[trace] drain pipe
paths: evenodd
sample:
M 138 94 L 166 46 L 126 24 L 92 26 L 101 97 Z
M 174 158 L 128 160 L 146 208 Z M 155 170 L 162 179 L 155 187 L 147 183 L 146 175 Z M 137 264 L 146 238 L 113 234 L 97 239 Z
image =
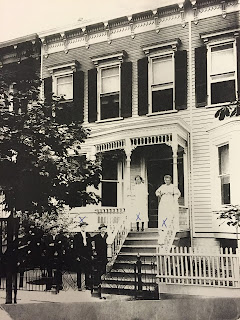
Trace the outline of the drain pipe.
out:
M 193 118 L 193 95 L 193 91 L 192 87 L 193 83 L 191 65 L 192 67 L 192 23 L 193 11 L 189 12 L 188 30 L 189 34 L 189 67 L 188 65 L 189 71 L 189 83 L 190 91 L 189 89 L 190 97 L 190 132 L 188 135 L 189 145 L 188 149 L 189 169 L 189 187 L 188 191 L 189 197 L 189 216 L 190 222 L 189 220 L 190 227 L 191 247 L 193 244 L 193 207 L 192 194 L 193 190 L 192 179 L 193 157 L 192 158 L 193 144 L 192 134 Z

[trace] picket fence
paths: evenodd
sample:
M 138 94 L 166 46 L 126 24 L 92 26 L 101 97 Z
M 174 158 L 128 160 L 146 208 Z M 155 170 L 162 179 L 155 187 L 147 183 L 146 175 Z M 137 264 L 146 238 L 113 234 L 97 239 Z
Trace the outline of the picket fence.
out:
M 170 253 L 165 253 L 162 255 L 161 247 L 157 247 L 157 278 L 159 278 L 159 283 L 172 284 L 206 286 L 240 288 L 240 269 L 239 271 L 240 263 L 240 256 L 239 251 L 233 252 L 232 248 L 221 248 L 217 250 L 209 251 L 205 249 L 198 248 L 176 247 L 172 247 Z

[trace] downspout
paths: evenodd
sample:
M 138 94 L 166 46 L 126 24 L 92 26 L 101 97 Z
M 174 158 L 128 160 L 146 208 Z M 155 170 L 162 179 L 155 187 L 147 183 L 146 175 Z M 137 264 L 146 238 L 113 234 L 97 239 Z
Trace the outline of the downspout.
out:
M 192 158 L 193 142 L 192 136 L 193 116 L 192 112 L 193 106 L 193 89 L 192 68 L 191 70 L 192 62 L 192 27 L 191 29 L 193 18 L 192 20 L 192 16 L 193 12 L 189 13 L 188 29 L 189 35 L 189 66 L 188 64 L 189 72 L 189 84 L 190 88 L 189 92 L 190 96 L 190 132 L 188 135 L 189 145 L 188 149 L 189 169 L 189 217 L 190 229 L 191 247 L 193 244 L 193 205 L 192 196 L 193 190 L 192 179 L 193 157 Z

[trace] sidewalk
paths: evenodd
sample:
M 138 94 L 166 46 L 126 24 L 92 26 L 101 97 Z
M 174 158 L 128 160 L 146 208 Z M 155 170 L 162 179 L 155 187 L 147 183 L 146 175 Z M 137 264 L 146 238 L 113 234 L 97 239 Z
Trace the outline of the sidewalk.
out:
M 131 298 L 127 296 L 111 295 L 104 294 L 102 295 L 103 299 L 96 297 L 92 297 L 90 290 L 82 291 L 66 290 L 68 291 L 61 291 L 57 294 L 48 291 L 48 292 L 18 290 L 17 295 L 17 304 L 40 303 L 52 302 L 53 303 L 59 303 L 64 302 L 62 303 L 83 302 L 99 302 L 107 300 L 128 300 Z M 0 290 L 0 305 L 5 304 L 5 299 L 6 295 L 5 290 Z M 0 320 L 2 320 L 1 318 L 0 316 Z

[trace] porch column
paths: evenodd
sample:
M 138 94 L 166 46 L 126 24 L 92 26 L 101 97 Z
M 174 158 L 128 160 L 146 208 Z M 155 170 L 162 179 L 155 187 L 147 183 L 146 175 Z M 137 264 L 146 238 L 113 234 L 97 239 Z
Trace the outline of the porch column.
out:
M 177 153 L 177 146 L 172 146 L 172 150 L 173 164 L 173 182 L 174 186 L 178 187 L 178 173 L 177 162 L 178 158 Z
M 127 214 L 129 215 L 129 213 L 131 206 L 132 202 L 131 197 L 131 170 L 130 172 L 131 166 L 131 157 L 133 149 L 131 146 L 130 141 L 130 139 L 126 139 L 126 145 L 124 151 L 125 149 L 126 159 L 126 164 L 124 180 L 124 205 L 126 209 Z

